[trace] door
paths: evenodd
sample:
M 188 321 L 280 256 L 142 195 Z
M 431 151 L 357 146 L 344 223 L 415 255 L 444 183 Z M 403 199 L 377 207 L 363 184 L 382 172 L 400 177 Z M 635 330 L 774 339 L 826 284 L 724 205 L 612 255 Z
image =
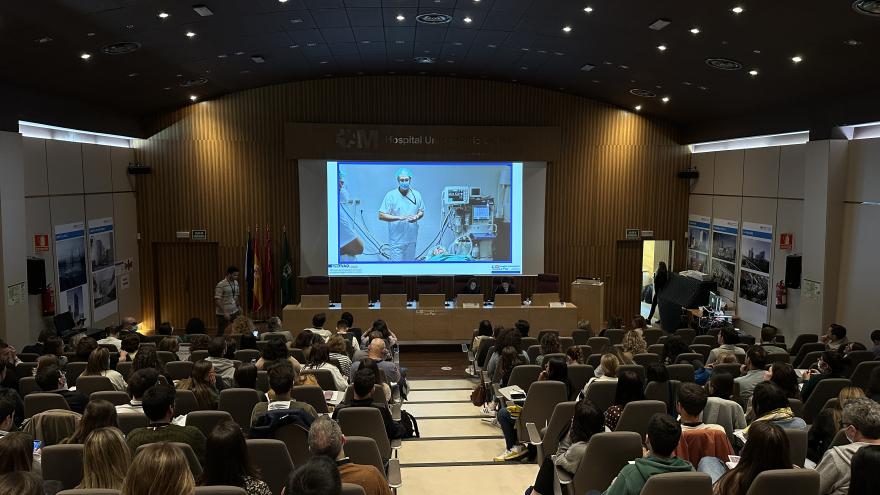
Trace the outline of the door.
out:
M 219 265 L 218 244 L 211 242 L 192 242 L 170 243 L 158 242 L 154 244 L 155 261 L 155 273 L 156 327 L 161 322 L 170 322 L 174 328 L 183 328 L 191 317 L 201 318 L 209 328 L 215 327 L 213 292 L 215 286 L 222 276 Z
M 640 314 L 646 318 L 649 316 L 654 289 L 653 285 L 654 281 L 654 276 L 661 262 L 665 263 L 668 270 L 673 271 L 672 261 L 673 257 L 674 241 L 664 240 L 643 240 L 642 247 L 641 286 L 640 309 Z M 659 318 L 657 311 L 655 309 L 654 318 Z

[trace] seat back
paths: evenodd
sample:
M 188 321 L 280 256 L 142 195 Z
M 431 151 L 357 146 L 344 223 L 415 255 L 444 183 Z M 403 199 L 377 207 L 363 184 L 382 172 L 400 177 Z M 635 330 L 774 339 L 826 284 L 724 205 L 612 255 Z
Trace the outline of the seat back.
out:
M 275 439 L 283 442 L 294 465 L 299 466 L 307 462 L 311 455 L 308 445 L 308 430 L 299 425 L 293 424 L 289 424 L 279 427 L 275 432 Z
M 260 393 L 254 389 L 246 388 L 230 388 L 220 391 L 218 409 L 229 413 L 234 421 L 239 424 L 246 435 L 250 429 L 250 418 L 255 405 L 260 401 Z
M 82 362 L 74 361 L 67 364 L 65 368 L 65 373 L 67 378 L 67 382 L 69 386 L 75 386 L 77 382 L 78 377 L 84 372 L 87 366 L 87 362 Z
M 741 365 L 738 363 L 719 363 L 714 365 L 713 373 L 727 373 L 736 378 L 741 375 Z
M 646 400 L 653 400 L 660 401 L 668 405 L 671 399 L 672 400 L 671 396 L 676 388 L 679 382 L 670 380 L 661 382 L 655 381 L 648 382 L 645 389 L 645 396 Z
M 261 478 L 268 486 L 274 495 L 280 495 L 294 467 L 293 462 L 284 443 L 275 439 L 246 439 L 249 457 L 254 466 L 259 469 Z
M 611 482 L 629 461 L 642 457 L 642 440 L 636 432 L 609 432 L 607 433 L 599 433 L 592 436 L 585 452 L 573 476 L 572 483 L 573 492 L 579 494 L 592 490 L 603 492 L 608 488 Z
M 178 442 L 167 442 L 180 449 L 186 458 L 194 478 L 197 479 L 201 476 L 203 471 L 201 465 L 192 448 L 189 444 Z M 148 444 L 144 444 L 137 447 L 135 454 L 135 457 L 143 451 Z
M 184 415 L 199 409 L 198 401 L 197 401 L 193 392 L 189 390 L 176 390 L 175 397 L 175 415 Z
M 841 378 L 828 378 L 821 381 L 817 384 L 804 404 L 802 417 L 807 424 L 812 424 L 827 401 L 832 398 L 836 398 L 843 388 L 851 385 L 850 380 Z
M 39 392 L 37 393 L 32 393 L 24 397 L 24 414 L 25 418 L 29 418 L 37 414 L 54 409 L 58 409 L 71 410 L 66 400 L 60 394 Z
M 322 390 L 331 391 L 337 390 L 335 382 L 332 373 L 329 369 L 316 369 L 311 368 L 307 369 L 303 369 L 301 373 L 306 373 L 313 374 Z
M 157 351 L 157 355 L 160 362 L 164 365 L 172 361 L 177 360 L 177 356 L 173 352 L 169 351 Z
M 682 364 L 675 364 L 667 366 L 667 370 L 671 380 L 676 380 L 682 382 L 695 382 L 695 371 L 693 365 L 681 363 Z
M 201 410 L 190 412 L 186 417 L 186 426 L 192 426 L 198 428 L 206 437 L 210 436 L 211 432 L 217 424 L 223 421 L 234 419 L 229 412 L 220 410 Z M 248 417 L 248 425 L 250 422 L 250 417 Z
M 859 387 L 866 391 L 868 390 L 870 381 L 870 376 L 874 368 L 880 366 L 880 361 L 863 361 L 856 366 L 850 376 L 850 380 L 854 385 Z
M 197 495 L 248 495 L 244 489 L 240 487 L 234 486 L 215 485 L 213 486 L 196 486 L 194 494 Z
M 796 337 L 795 343 L 793 343 L 789 353 L 794 356 L 798 356 L 801 349 L 804 344 L 810 343 L 814 343 L 818 342 L 819 338 L 818 334 L 801 334 Z M 795 359 L 794 362 L 798 362 Z
M 244 362 L 248 362 L 255 361 L 259 359 L 261 355 L 259 350 L 255 349 L 240 349 L 234 352 L 234 359 Z
M 113 391 L 115 390 L 109 378 L 102 376 L 80 376 L 77 382 L 77 391 L 89 397 L 95 392 L 104 391 Z
M 532 383 L 536 381 L 541 370 L 540 366 L 534 365 L 518 365 L 513 368 L 508 382 L 508 386 L 519 385 L 524 391 L 528 391 Z
M 800 368 L 805 359 L 810 353 L 815 352 L 821 352 L 825 350 L 825 344 L 818 342 L 811 342 L 807 343 L 803 343 L 800 347 L 792 362 L 794 363 L 796 367 Z
M 586 343 L 592 348 L 593 353 L 601 354 L 609 351 L 611 344 L 609 337 L 600 337 L 590 337 Z
M 149 426 L 150 422 L 149 418 L 145 414 L 139 413 L 126 413 L 117 415 L 117 420 L 120 430 L 126 435 L 135 429 Z
M 387 402 L 385 394 L 384 388 L 381 384 L 376 384 L 373 389 L 372 396 L 373 402 L 376 404 L 385 404 L 387 407 Z M 342 403 L 346 404 L 350 404 L 354 399 L 354 385 L 349 385 L 346 390 L 344 396 Z
M 633 359 L 635 364 L 645 367 L 655 364 L 659 364 L 660 360 L 660 355 L 650 352 L 645 353 L 641 353 L 634 355 Z
M 520 346 L 521 344 L 521 349 L 527 349 L 532 346 L 535 345 L 539 345 L 539 340 L 535 337 L 522 337 L 521 339 Z
M 621 329 L 607 329 L 604 333 L 604 337 L 608 338 L 610 345 L 622 344 L 623 339 L 625 331 Z
M 612 405 L 616 391 L 617 384 L 616 381 L 595 381 L 589 385 L 586 394 L 586 398 L 592 402 L 599 410 L 604 411 L 610 406 Z
M 209 355 L 207 350 L 197 350 L 190 353 L 190 361 L 195 362 L 207 359 Z
M 802 401 L 798 399 L 788 398 L 789 406 L 792 410 L 794 416 L 798 417 L 803 418 L 803 408 L 804 406 Z
M 339 495 L 365 495 L 365 491 L 360 485 L 348 483 L 342 483 L 342 488 Z
M 529 358 L 529 362 L 533 364 L 535 363 L 537 358 L 541 353 L 541 349 L 540 345 L 532 345 L 527 348 L 526 352 Z
M 104 400 L 112 403 L 114 406 L 128 404 L 130 399 L 128 395 L 124 392 L 118 391 L 95 391 L 90 396 L 90 400 Z
M 817 471 L 809 469 L 784 469 L 780 470 L 769 470 L 761 472 L 752 482 L 746 495 L 776 495 L 780 493 L 791 493 L 801 495 L 818 495 L 820 488 L 820 477 Z
M 767 364 L 770 365 L 776 363 L 790 363 L 791 357 L 789 354 L 776 352 L 777 353 L 767 353 L 766 358 Z
M 194 362 L 190 361 L 171 361 L 165 364 L 165 369 L 170 375 L 173 380 L 181 380 L 191 377 Z
M 42 475 L 44 480 L 55 480 L 61 482 L 62 489 L 71 489 L 75 487 L 82 481 L 83 473 L 83 444 L 60 444 L 48 446 L 42 448 Z
M 294 348 L 290 349 L 290 356 L 297 360 L 298 362 L 302 363 L 306 363 L 307 361 L 305 357 L 304 352 L 302 349 L 297 348 Z
M 646 370 L 644 366 L 637 364 L 626 364 L 624 365 L 620 365 L 618 369 L 618 377 L 624 371 L 632 371 L 636 373 L 644 384 L 646 380 Z
M 686 328 L 681 328 L 676 330 L 675 334 L 680 336 L 685 345 L 689 345 L 692 344 L 696 336 L 696 332 L 694 329 Z
M 324 393 L 320 386 L 308 385 L 303 386 L 296 386 L 292 389 L 291 396 L 295 400 L 309 404 L 319 413 L 324 413 L 329 412 Z
M 716 336 L 708 335 L 698 335 L 694 337 L 692 345 L 707 345 L 711 348 L 718 347 L 717 338 Z
M 710 345 L 704 344 L 695 344 L 690 345 L 689 347 L 692 352 L 701 355 L 701 361 L 705 364 L 708 358 L 708 356 L 712 348 Z
M 804 429 L 784 429 L 789 441 L 790 449 L 791 463 L 796 466 L 803 467 L 806 459 L 808 448 L 808 430 Z
M 376 407 L 346 407 L 338 410 L 337 415 L 337 420 L 343 433 L 348 436 L 349 435 L 364 436 L 372 438 L 376 441 L 383 459 L 390 459 L 392 454 L 390 441 L 387 435 L 381 413 Z
M 846 356 L 849 361 L 848 369 L 843 376 L 850 376 L 859 364 L 863 362 L 870 361 L 874 360 L 874 355 L 873 351 L 869 350 L 858 350 L 849 352 Z
M 39 392 L 41 390 L 37 384 L 36 385 L 35 377 L 31 376 L 27 376 L 19 379 L 19 392 L 22 397 L 35 392 Z
M 665 334 L 661 329 L 653 328 L 647 328 L 643 330 L 643 337 L 648 345 L 658 344 L 659 339 Z
M 640 495 L 667 495 L 671 494 L 686 495 L 712 495 L 712 478 L 707 474 L 699 472 L 672 472 L 650 476 L 640 492 Z
M 572 390 L 569 398 L 573 401 L 584 387 L 589 379 L 594 376 L 594 369 L 592 366 L 580 364 L 573 364 L 568 366 L 568 375 Z
M 601 360 L 602 354 L 594 353 L 589 355 L 587 359 L 587 364 L 594 367 L 594 368 L 598 368 L 601 362 Z
M 648 425 L 652 416 L 657 413 L 666 413 L 667 409 L 666 403 L 655 400 L 630 401 L 624 408 L 616 426 L 615 431 L 632 431 L 637 432 L 643 439 L 647 431 Z
M 382 457 L 377 444 L 374 439 L 368 437 L 358 436 L 346 436 L 344 449 L 345 453 L 354 464 L 365 465 L 373 465 L 384 476 L 386 475 Z
M 691 365 L 692 361 L 697 360 L 705 362 L 702 354 L 694 352 L 687 353 L 683 353 L 679 354 L 676 358 L 676 364 L 686 363 Z
M 121 361 L 117 362 L 115 370 L 121 374 L 126 381 L 129 379 L 132 372 L 132 367 L 133 363 L 130 361 Z
M 665 347 L 664 344 L 658 343 L 654 343 L 656 344 L 650 344 L 647 349 L 648 353 L 652 353 L 659 356 L 663 356 Z
M 572 331 L 571 336 L 573 340 L 574 345 L 586 345 L 590 336 L 590 332 L 588 330 L 576 329 Z
M 18 378 L 32 377 L 37 366 L 37 362 L 20 362 L 15 365 L 15 373 Z
M 268 372 L 264 370 L 258 370 L 257 375 L 256 385 L 256 389 L 264 393 L 268 393 L 270 386 L 269 388 L 268 376 Z
M 489 355 L 489 349 L 495 345 L 496 341 L 495 337 L 485 337 L 480 342 L 479 348 L 474 350 L 474 356 L 476 363 L 479 368 L 483 368 L 487 363 L 487 359 Z
M 546 427 L 546 431 L 542 434 L 542 442 L 538 449 L 538 455 L 537 459 L 539 464 L 549 455 L 556 453 L 559 443 L 560 434 L 564 428 L 571 424 L 577 402 L 575 401 L 567 401 L 557 403 L 554 408 Z M 536 427 L 540 430 L 544 426 L 536 423 Z
M 528 441 L 526 423 L 532 423 L 543 426 L 548 422 L 557 404 L 568 400 L 569 395 L 563 382 L 546 380 L 533 382 L 528 390 L 525 403 L 519 416 L 517 432 L 521 441 Z
M 563 353 L 567 352 L 568 349 L 574 345 L 574 341 L 572 337 L 559 337 L 558 339 L 560 346 L 561 349 Z

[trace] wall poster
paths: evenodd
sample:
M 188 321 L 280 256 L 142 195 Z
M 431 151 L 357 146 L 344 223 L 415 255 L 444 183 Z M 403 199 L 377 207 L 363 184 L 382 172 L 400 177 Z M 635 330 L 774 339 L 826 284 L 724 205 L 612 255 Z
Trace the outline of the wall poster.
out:
M 87 326 L 89 322 L 88 304 L 86 299 L 88 292 L 85 237 L 85 229 L 83 222 L 55 225 L 55 246 L 58 282 L 58 296 L 57 313 L 70 311 L 74 321 L 81 326 Z
M 91 293 L 93 304 L 93 317 L 97 322 L 118 312 L 116 274 L 114 252 L 114 245 L 113 218 L 89 219 L 89 250 L 92 276 L 91 283 L 92 288 Z
M 735 295 L 737 249 L 739 226 L 738 221 L 734 220 L 714 218 L 712 229 L 712 277 L 718 284 L 719 293 L 730 301 L 734 301 Z
M 706 216 L 694 215 L 689 215 L 688 227 L 687 264 L 686 269 L 690 270 L 694 270 L 706 273 L 709 267 L 710 218 Z
M 773 247 L 773 229 L 772 225 L 744 222 L 741 246 L 740 275 L 738 314 L 741 319 L 753 325 L 760 326 L 768 321 L 769 314 L 768 310 L 771 284 L 770 278 Z

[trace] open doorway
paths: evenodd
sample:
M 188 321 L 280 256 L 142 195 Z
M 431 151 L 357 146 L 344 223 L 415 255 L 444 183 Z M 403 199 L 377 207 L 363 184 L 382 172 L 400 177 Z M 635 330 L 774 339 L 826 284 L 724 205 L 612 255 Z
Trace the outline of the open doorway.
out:
M 672 261 L 674 258 L 674 241 L 666 240 L 644 240 L 642 248 L 642 285 L 640 307 L 640 314 L 647 319 L 651 313 L 655 292 L 654 280 L 660 263 L 664 262 L 668 270 L 673 271 Z M 659 320 L 659 312 L 655 309 L 652 316 L 654 320 Z

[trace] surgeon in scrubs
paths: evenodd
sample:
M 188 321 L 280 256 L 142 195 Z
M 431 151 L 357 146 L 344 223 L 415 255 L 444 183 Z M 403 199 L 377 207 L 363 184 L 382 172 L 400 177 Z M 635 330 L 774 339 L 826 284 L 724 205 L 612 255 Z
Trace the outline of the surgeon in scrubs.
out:
M 416 245 L 418 234 L 418 221 L 424 217 L 424 205 L 421 194 L 411 187 L 412 183 L 412 170 L 405 168 L 399 168 L 396 174 L 397 186 L 386 194 L 380 207 L 378 214 L 379 220 L 388 222 L 389 234 L 389 246 L 388 253 L 392 261 L 414 261 L 416 254 Z
M 364 248 L 363 242 L 355 231 L 353 224 L 353 220 L 350 216 L 352 210 L 347 209 L 349 197 L 347 188 L 345 186 L 346 175 L 342 170 L 338 170 L 338 188 L 339 208 L 338 212 L 339 228 L 338 234 L 339 248 L 339 262 L 346 262 L 357 261 L 357 255 L 363 254 Z

